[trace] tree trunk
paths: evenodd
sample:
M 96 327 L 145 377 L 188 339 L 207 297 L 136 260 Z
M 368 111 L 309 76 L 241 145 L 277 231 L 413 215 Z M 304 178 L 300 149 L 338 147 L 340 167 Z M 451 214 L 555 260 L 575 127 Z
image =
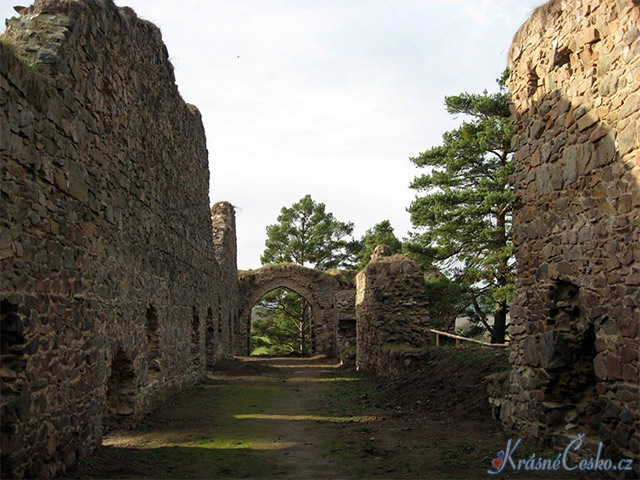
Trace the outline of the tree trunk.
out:
M 300 350 L 302 355 L 306 354 L 307 344 L 306 346 L 307 341 L 305 333 L 305 328 L 307 321 L 307 303 L 304 297 L 301 297 L 301 312 L 300 335 Z
M 506 317 L 508 308 L 506 304 L 502 302 L 497 303 L 497 307 L 494 319 L 494 324 L 491 333 L 491 343 L 504 343 L 505 339 L 506 327 Z

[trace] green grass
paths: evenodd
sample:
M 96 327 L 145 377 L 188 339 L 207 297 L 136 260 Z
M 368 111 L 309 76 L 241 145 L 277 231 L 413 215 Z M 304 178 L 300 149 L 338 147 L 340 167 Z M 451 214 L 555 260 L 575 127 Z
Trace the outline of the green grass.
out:
M 140 423 L 136 428 L 113 440 L 107 440 L 106 445 L 100 448 L 96 456 L 88 458 L 79 464 L 77 470 L 71 472 L 74 478 L 85 478 L 89 476 L 96 478 L 135 478 L 215 478 L 276 477 L 281 471 L 271 452 L 275 448 L 286 448 L 287 444 L 274 442 L 269 425 L 258 419 L 239 420 L 233 416 L 245 414 L 268 408 L 275 403 L 281 394 L 275 384 L 238 385 L 222 380 L 210 380 L 178 395 L 172 402 L 181 405 L 179 409 L 169 406 L 160 409 Z
M 468 345 L 470 346 L 460 347 L 448 346 L 434 347 L 435 351 L 439 351 L 443 352 L 451 359 L 460 362 L 463 366 L 478 365 L 487 365 L 491 363 L 496 363 L 496 371 L 510 371 L 511 366 L 508 360 L 508 356 L 505 351 L 477 345 Z

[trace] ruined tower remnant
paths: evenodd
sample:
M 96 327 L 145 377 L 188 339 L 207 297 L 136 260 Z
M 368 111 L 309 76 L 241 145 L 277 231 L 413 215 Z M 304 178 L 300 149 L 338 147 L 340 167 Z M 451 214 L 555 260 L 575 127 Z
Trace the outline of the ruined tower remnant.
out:
M 405 370 L 406 363 L 411 361 L 407 355 L 418 352 L 430 342 L 426 288 L 423 273 L 417 265 L 404 255 L 392 255 L 388 246 L 380 245 L 374 250 L 371 261 L 356 277 L 356 338 L 357 342 L 356 363 L 360 370 L 386 377 L 395 377 Z
M 586 433 L 591 448 L 602 440 L 606 454 L 638 458 L 640 450 L 639 406 L 640 240 L 640 5 L 632 0 L 553 0 L 538 8 L 515 36 L 509 55 L 515 136 L 514 180 L 518 210 L 514 218 L 514 236 L 519 278 L 511 313 L 512 369 L 505 398 L 491 400 L 500 407 L 500 417 L 505 424 L 525 434 L 566 445 L 567 439 L 579 433 Z
M 48 477 L 58 474 L 98 444 L 105 429 L 133 423 L 169 395 L 201 378 L 206 362 L 220 354 L 232 354 L 237 343 L 231 321 L 236 318 L 237 282 L 232 208 L 214 207 L 217 237 L 214 243 L 208 195 L 208 163 L 204 132 L 199 112 L 181 99 L 159 30 L 126 8 L 117 8 L 111 0 L 39 0 L 10 23 L 0 43 L 0 206 L 0 276 L 2 477 Z

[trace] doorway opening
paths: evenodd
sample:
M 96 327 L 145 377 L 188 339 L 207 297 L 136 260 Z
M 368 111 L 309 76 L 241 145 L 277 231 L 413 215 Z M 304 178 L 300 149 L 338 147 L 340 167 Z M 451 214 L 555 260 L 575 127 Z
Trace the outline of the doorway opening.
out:
M 106 409 L 104 420 L 105 431 L 125 425 L 135 412 L 136 396 L 136 378 L 131 360 L 127 356 L 123 350 L 119 348 L 114 357 L 111 366 L 111 374 L 107 382 Z
M 312 328 L 312 311 L 309 302 L 295 291 L 282 287 L 268 292 L 256 303 L 251 312 L 251 332 L 250 355 L 303 356 L 311 355 L 312 350 L 312 341 L 311 336 Z

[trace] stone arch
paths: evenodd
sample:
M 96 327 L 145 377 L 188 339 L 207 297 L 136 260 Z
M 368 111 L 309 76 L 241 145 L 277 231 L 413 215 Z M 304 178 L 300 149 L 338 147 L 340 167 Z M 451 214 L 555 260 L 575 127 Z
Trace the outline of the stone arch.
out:
M 312 316 L 311 335 L 311 353 L 323 353 L 332 356 L 336 354 L 336 333 L 338 313 L 335 297 L 340 288 L 339 284 L 334 277 L 327 273 L 293 264 L 277 264 L 242 273 L 239 278 L 241 299 L 239 311 L 239 341 L 243 352 L 249 355 L 251 310 L 256 303 L 267 293 L 277 288 L 283 287 L 295 292 L 306 299 L 311 307 Z

